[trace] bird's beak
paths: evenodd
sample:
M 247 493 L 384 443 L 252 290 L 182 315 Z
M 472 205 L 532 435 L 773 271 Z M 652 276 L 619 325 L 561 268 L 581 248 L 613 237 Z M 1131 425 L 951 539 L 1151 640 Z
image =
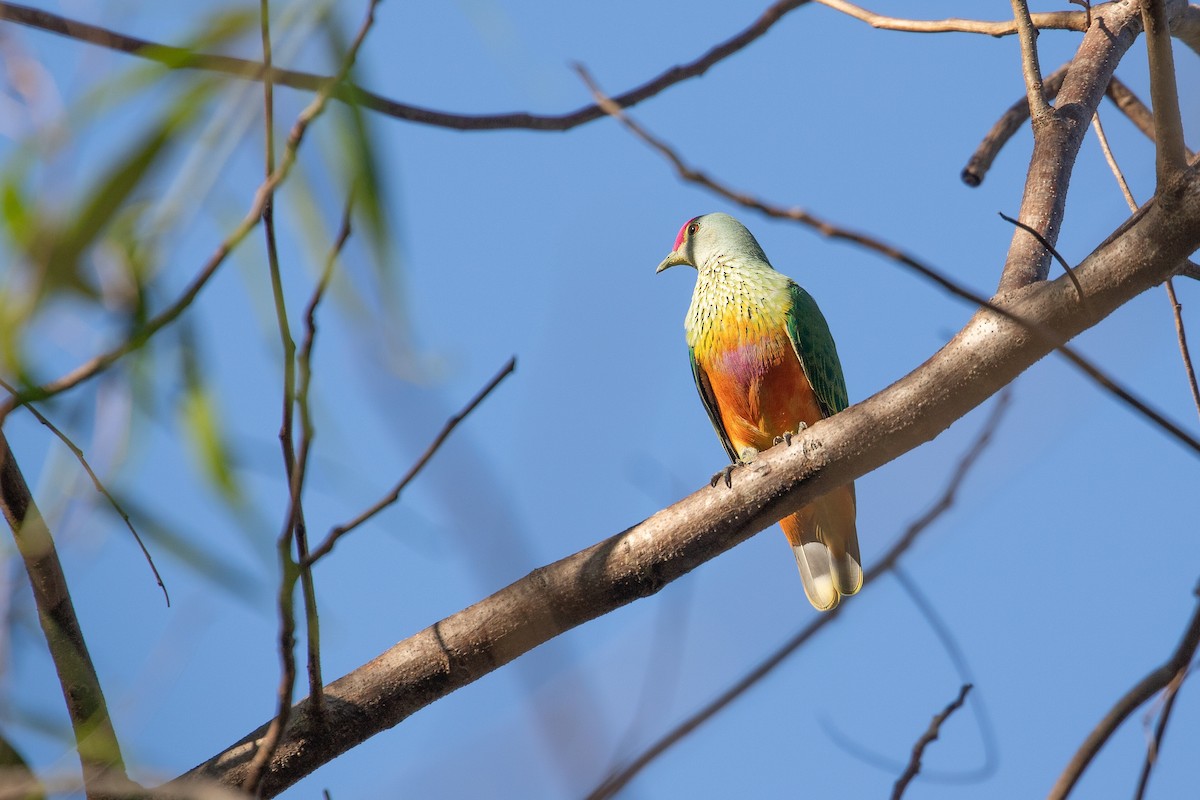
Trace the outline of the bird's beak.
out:
M 689 263 L 685 255 L 677 250 L 672 252 L 656 267 L 656 274 L 661 272 L 673 266 L 685 264 Z

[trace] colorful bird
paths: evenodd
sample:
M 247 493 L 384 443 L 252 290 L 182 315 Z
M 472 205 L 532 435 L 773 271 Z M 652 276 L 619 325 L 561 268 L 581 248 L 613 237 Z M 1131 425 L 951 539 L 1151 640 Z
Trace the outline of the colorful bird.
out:
M 694 266 L 699 274 L 684 326 L 693 374 L 701 400 L 733 464 L 751 462 L 760 451 L 847 407 L 848 399 L 841 364 L 826 321 L 813 298 L 788 277 L 776 271 L 749 230 L 728 214 L 714 213 L 693 218 L 680 228 L 673 249 L 655 272 L 680 264 Z M 779 523 L 792 547 L 809 601 L 821 612 L 834 608 L 842 596 L 855 594 L 864 582 L 856 529 L 856 501 L 853 483 L 825 494 Z

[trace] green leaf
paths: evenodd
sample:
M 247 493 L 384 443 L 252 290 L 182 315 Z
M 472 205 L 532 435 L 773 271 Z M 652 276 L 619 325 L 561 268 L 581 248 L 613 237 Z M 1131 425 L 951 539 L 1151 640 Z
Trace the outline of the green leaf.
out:
M 196 455 L 202 472 L 228 503 L 233 507 L 242 506 L 243 498 L 234 477 L 232 455 L 222 431 L 221 415 L 213 395 L 204 381 L 191 337 L 185 333 L 180 347 L 183 360 L 184 389 L 179 408 L 183 424 Z

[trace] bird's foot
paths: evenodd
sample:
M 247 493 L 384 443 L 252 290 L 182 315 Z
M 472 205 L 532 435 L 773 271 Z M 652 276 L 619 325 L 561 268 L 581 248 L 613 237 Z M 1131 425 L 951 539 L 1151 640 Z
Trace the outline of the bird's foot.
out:
M 712 487 L 723 481 L 729 489 L 732 485 L 732 472 L 739 466 L 752 464 L 755 461 L 759 453 L 759 449 L 749 446 L 740 451 L 738 463 L 729 465 L 713 475 L 710 482 Z
M 783 443 L 790 447 L 793 436 L 792 432 L 785 432 L 783 435 L 774 437 L 773 445 L 777 445 Z
M 713 475 L 710 482 L 710 486 L 715 488 L 723 480 L 727 488 L 731 488 L 732 484 L 731 476 L 733 471 L 738 465 L 734 464 L 730 464 Z

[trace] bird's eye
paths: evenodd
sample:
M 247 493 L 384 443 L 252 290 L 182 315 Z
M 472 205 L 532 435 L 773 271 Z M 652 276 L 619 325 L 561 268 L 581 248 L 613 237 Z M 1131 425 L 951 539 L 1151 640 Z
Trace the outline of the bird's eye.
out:
M 689 235 L 693 235 L 697 232 L 698 228 L 698 223 L 692 223 L 688 225 L 687 231 Z

